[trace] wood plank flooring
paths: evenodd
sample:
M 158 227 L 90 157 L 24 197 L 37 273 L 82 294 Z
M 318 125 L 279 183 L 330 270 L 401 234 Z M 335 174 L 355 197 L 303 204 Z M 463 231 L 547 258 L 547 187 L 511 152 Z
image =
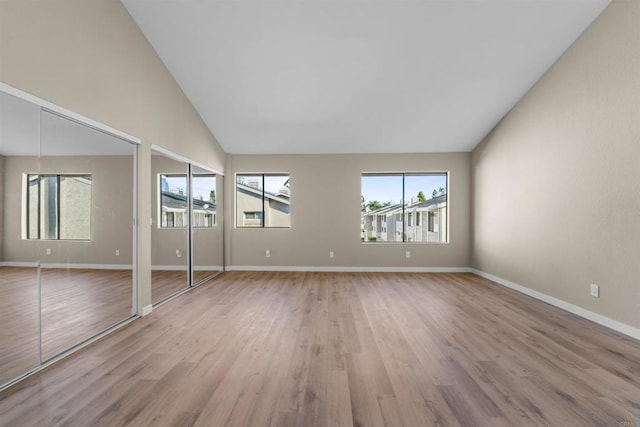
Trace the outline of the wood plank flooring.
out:
M 189 426 L 247 425 L 252 426 L 403 426 L 458 425 L 479 426 L 580 425 L 635 426 L 640 424 L 640 342 L 470 274 L 230 272 L 160 307 L 149 315 L 0 394 L 0 425 L 39 426 L 43 425 L 112 426 L 120 425 Z

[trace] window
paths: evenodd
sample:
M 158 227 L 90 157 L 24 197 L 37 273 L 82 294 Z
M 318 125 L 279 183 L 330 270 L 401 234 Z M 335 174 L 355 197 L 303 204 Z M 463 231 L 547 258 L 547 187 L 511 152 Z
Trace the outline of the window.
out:
M 275 228 L 279 227 L 286 228 L 290 227 L 290 178 L 288 174 L 237 174 L 236 179 L 236 227 L 259 228 L 271 227 Z
M 24 238 L 29 239 L 56 240 L 91 240 L 91 217 L 92 179 L 91 175 L 26 174 L 25 216 Z
M 365 226 L 362 234 L 362 242 L 390 242 L 443 243 L 448 242 L 447 218 L 448 200 L 448 173 L 391 173 L 387 174 L 361 174 L 361 223 Z M 383 227 L 379 220 L 386 217 Z

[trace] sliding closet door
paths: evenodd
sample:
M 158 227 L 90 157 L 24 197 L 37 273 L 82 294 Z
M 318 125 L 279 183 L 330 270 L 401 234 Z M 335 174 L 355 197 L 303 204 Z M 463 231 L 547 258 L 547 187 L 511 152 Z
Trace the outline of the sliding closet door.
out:
M 222 269 L 222 226 L 220 213 L 222 212 L 221 206 L 222 196 L 222 177 L 195 166 L 191 166 L 192 198 L 192 229 L 191 234 L 192 246 L 192 284 L 196 285 L 211 277 Z
M 34 183 L 28 180 L 27 172 L 39 170 L 39 107 L 0 91 L 0 360 L 0 385 L 8 382 L 37 367 L 40 361 L 39 347 L 39 296 L 37 267 L 38 255 L 38 242 L 27 238 L 37 232 L 37 216 L 35 212 L 29 216 L 27 208 L 35 195 Z
M 113 136 L 44 110 L 41 113 L 41 154 L 39 171 L 29 175 L 30 185 L 38 188 L 30 198 L 33 219 L 38 222 L 37 233 L 40 260 L 42 347 L 42 360 L 47 360 L 110 327 L 132 316 L 133 307 L 134 163 L 135 145 Z
M 151 258 L 152 262 L 152 303 L 156 304 L 189 286 L 189 168 L 188 164 L 168 158 L 160 153 L 153 152 L 151 161 L 152 171 L 152 210 L 153 222 L 151 234 L 152 248 Z

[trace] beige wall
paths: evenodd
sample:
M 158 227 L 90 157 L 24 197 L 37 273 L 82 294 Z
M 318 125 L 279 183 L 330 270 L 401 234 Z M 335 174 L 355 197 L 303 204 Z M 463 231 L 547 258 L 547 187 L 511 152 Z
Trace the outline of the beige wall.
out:
M 472 168 L 473 172 L 474 224 L 472 243 L 472 266 L 478 269 L 635 327 L 640 325 L 640 170 L 640 1 L 614 1 L 477 148 L 473 153 Z M 601 298 L 589 297 L 590 283 L 601 284 Z
M 5 159 L 5 182 L 4 193 L 6 198 L 5 231 L 3 242 L 4 261 L 11 263 L 29 262 L 83 264 L 107 264 L 132 265 L 132 226 L 133 198 L 130 190 L 133 186 L 133 157 L 121 156 L 28 157 L 6 157 Z M 23 173 L 92 174 L 92 182 L 91 241 L 42 241 L 22 239 L 22 199 Z M 51 249 L 51 254 L 47 255 L 46 248 Z M 115 256 L 118 249 L 120 256 Z
M 133 135 L 142 139 L 138 160 L 139 187 L 138 198 L 138 214 L 141 221 L 138 229 L 139 295 L 139 309 L 150 304 L 150 220 L 151 216 L 150 145 L 155 144 L 217 170 L 224 168 L 224 153 L 121 3 L 113 0 L 43 0 L 39 1 L 1 0 L 0 5 L 0 81 Z
M 398 267 L 468 267 L 470 260 L 470 153 L 450 153 L 444 154 L 299 155 L 279 156 L 228 156 L 226 194 L 234 198 L 235 173 L 291 173 L 291 228 L 235 228 L 235 224 L 228 224 L 227 264 L 233 266 L 359 267 L 363 268 Z M 362 244 L 360 230 L 361 197 L 360 176 L 362 172 L 390 172 L 395 171 L 450 171 L 450 244 L 408 244 L 398 243 L 376 244 Z M 233 198 L 228 198 L 226 218 L 235 218 Z M 265 249 L 271 250 L 271 258 L 265 258 Z M 406 250 L 411 251 L 411 259 L 404 258 Z M 329 251 L 335 251 L 335 259 L 329 259 Z

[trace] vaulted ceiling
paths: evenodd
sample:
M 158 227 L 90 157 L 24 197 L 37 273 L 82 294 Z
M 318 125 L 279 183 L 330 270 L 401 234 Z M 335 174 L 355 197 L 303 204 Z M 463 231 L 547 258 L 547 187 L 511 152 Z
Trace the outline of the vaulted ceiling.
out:
M 471 151 L 586 28 L 608 4 L 609 0 L 450 0 L 444 1 L 284 0 L 280 1 L 142 0 L 122 1 L 225 151 L 234 154 L 444 152 Z

